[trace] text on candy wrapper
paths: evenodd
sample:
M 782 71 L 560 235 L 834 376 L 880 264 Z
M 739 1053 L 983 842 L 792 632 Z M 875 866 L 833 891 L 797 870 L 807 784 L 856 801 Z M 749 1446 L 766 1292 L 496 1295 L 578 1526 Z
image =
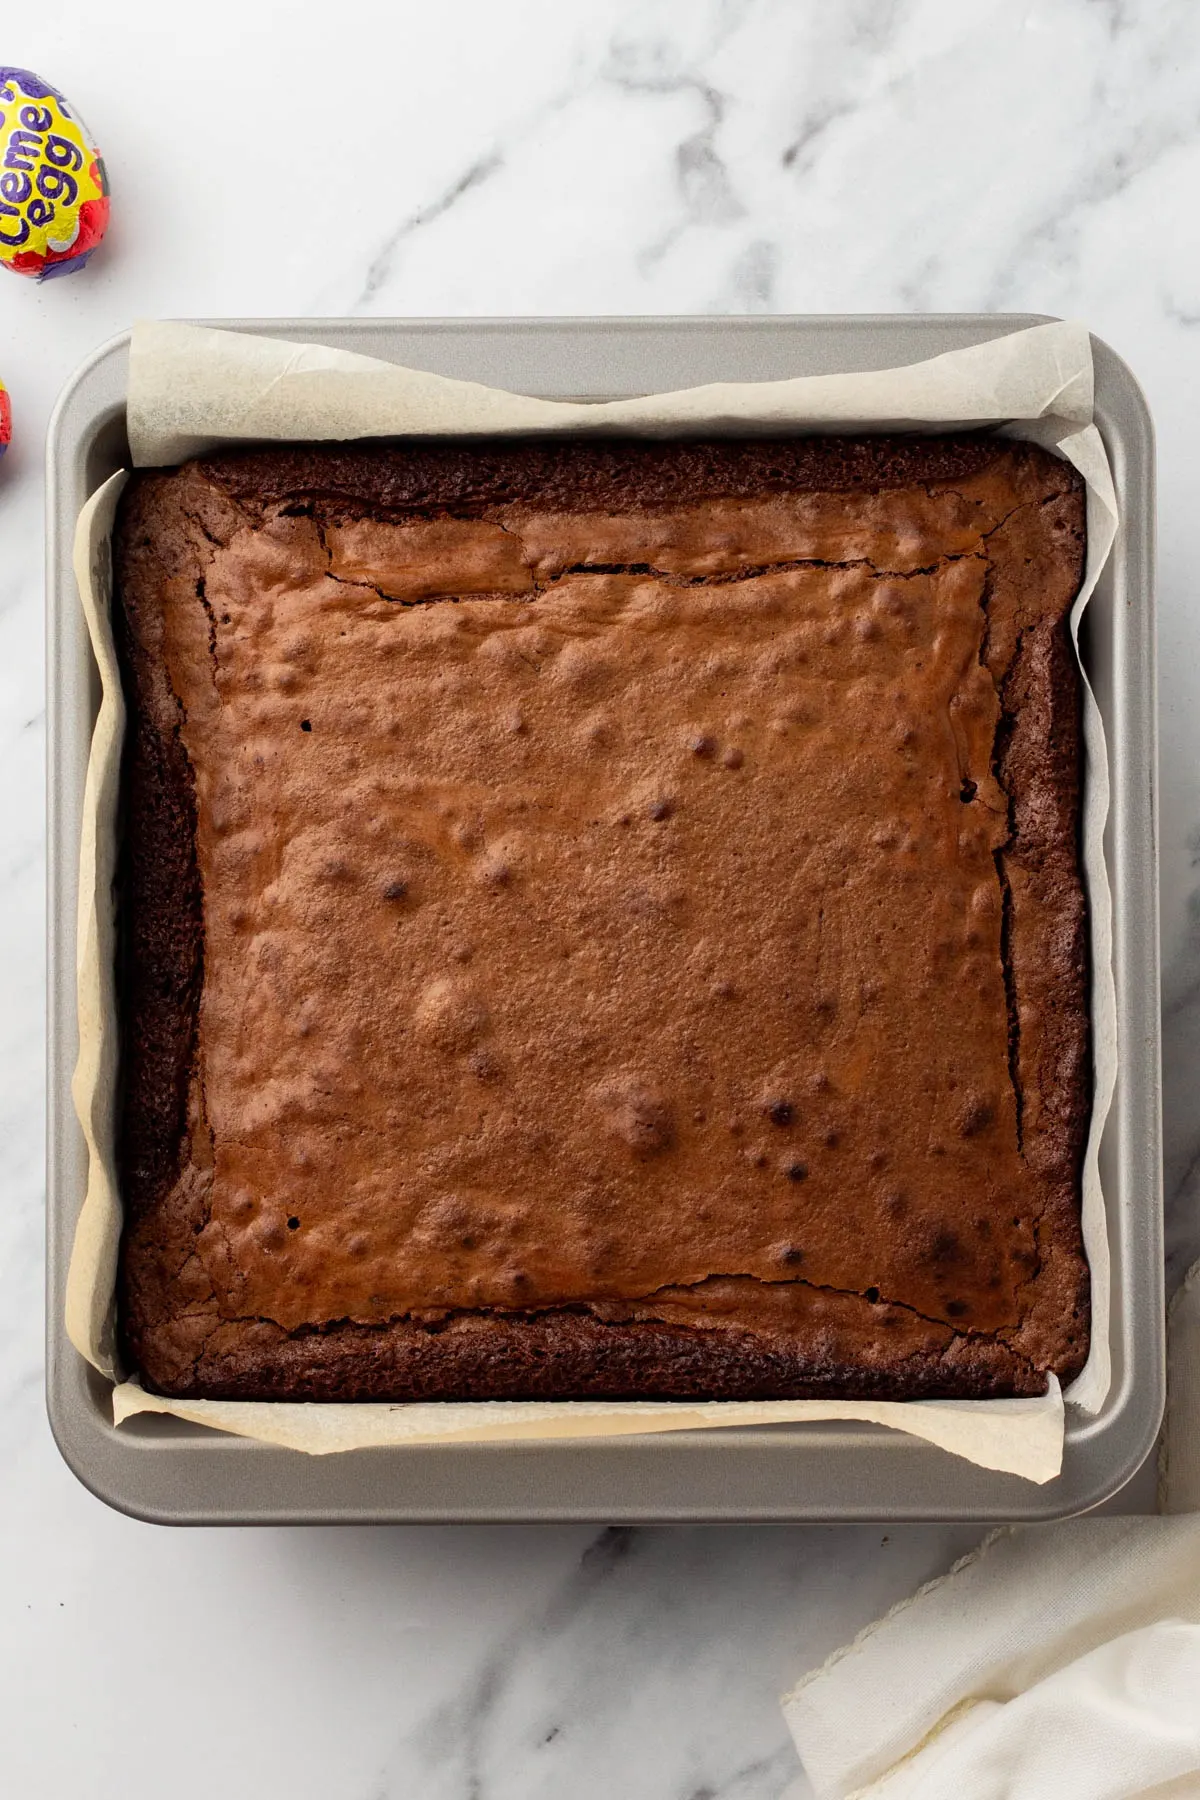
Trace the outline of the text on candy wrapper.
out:
M 83 154 L 78 145 L 52 131 L 54 117 L 51 108 L 26 104 L 19 112 L 20 127 L 11 134 L 0 176 L 0 241 L 14 248 L 28 240 L 32 228 L 43 228 L 52 224 L 56 203 L 71 208 L 79 195 L 75 173 L 83 168 Z M 15 232 L 5 224 L 9 217 L 19 221 Z M 4 115 L 0 112 L 0 128 L 5 123 Z M 33 194 L 35 168 L 37 194 Z

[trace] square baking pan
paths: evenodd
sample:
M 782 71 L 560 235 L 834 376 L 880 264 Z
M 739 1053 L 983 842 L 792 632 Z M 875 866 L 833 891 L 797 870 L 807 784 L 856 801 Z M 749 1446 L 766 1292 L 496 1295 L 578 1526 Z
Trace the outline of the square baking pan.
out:
M 1111 1394 L 1094 1418 L 1069 1410 L 1062 1475 L 1043 1487 L 977 1467 L 899 1433 L 859 1424 L 817 1423 L 585 1441 L 380 1448 L 313 1458 L 147 1414 L 114 1429 L 107 1383 L 75 1353 L 63 1331 L 64 1284 L 74 1228 L 86 1183 L 86 1153 L 69 1094 L 77 1047 L 75 969 L 78 838 L 87 758 L 99 687 L 70 564 L 75 517 L 88 494 L 129 459 L 125 428 L 128 335 L 104 345 L 71 378 L 56 407 L 48 437 L 49 1042 L 48 1047 L 48 1407 L 53 1433 L 69 1466 L 98 1497 L 135 1516 L 164 1523 L 321 1523 L 576 1520 L 637 1523 L 1054 1519 L 1109 1502 L 1146 1460 L 1156 1440 L 1164 1401 L 1158 977 L 1153 436 L 1145 401 L 1128 367 L 1095 339 L 1096 420 L 1112 463 L 1123 523 L 1111 559 L 1085 616 L 1084 660 L 1106 722 L 1113 788 L 1107 845 L 1113 886 L 1119 1074 L 1101 1149 L 1113 1268 Z M 901 366 L 1044 321 L 1031 315 L 841 316 L 723 319 L 210 321 L 228 328 L 317 342 L 528 394 L 596 400 L 716 382 Z

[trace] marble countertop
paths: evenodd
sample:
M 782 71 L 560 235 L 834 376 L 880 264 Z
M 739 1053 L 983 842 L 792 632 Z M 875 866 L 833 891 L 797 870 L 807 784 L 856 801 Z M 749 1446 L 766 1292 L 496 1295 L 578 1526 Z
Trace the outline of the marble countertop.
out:
M 580 1528 L 162 1531 L 112 1514 L 74 1482 L 50 1440 L 42 1399 L 43 842 L 42 439 L 56 391 L 83 354 L 138 316 L 1028 310 L 1083 318 L 1133 365 L 1156 417 L 1160 459 L 1161 794 L 1167 1187 L 1172 1268 L 1200 1250 L 1200 708 L 1191 549 L 1200 408 L 1200 8 L 1176 0 L 639 0 L 554 1 L 208 0 L 187 25 L 154 0 L 56 0 L 54 7 L 12 9 L 0 55 L 61 85 L 98 134 L 114 184 L 114 227 L 89 271 L 42 287 L 0 274 L 0 376 L 11 390 L 16 440 L 0 474 L 0 1128 L 5 1183 L 0 1218 L 0 1755 L 12 1793 L 182 1800 L 344 1797 L 348 1800 L 775 1800 L 798 1774 L 776 1698 L 804 1670 L 974 1542 L 970 1527 L 640 1531 Z

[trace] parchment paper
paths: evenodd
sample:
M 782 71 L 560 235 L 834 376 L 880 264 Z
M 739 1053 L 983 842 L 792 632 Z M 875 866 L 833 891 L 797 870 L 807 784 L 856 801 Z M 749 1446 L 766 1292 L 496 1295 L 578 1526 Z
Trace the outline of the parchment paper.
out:
M 115 1105 L 118 1047 L 115 1023 L 115 915 L 112 899 L 116 870 L 117 841 L 115 828 L 125 705 L 114 649 L 110 613 L 112 578 L 111 532 L 118 498 L 127 478 L 123 471 L 112 478 L 86 503 L 77 525 L 73 564 L 101 682 L 101 701 L 93 733 L 83 801 L 77 905 L 77 1000 L 79 1055 L 72 1082 L 72 1099 L 87 1142 L 89 1175 L 85 1200 L 77 1225 L 66 1289 L 66 1323 L 70 1339 L 103 1373 L 112 1374 L 115 1345 L 113 1300 L 122 1215 L 115 1177 Z
M 1116 536 L 1117 512 L 1108 460 L 1092 420 L 1093 380 L 1089 333 L 1078 323 L 1053 323 L 897 370 L 762 383 L 716 384 L 679 393 L 604 403 L 562 403 L 513 395 L 321 347 L 175 324 L 139 324 L 131 348 L 128 423 L 135 466 L 161 466 L 230 441 L 613 430 L 664 437 L 690 431 L 942 429 L 987 425 L 1043 444 L 1079 467 L 1087 484 L 1088 557 L 1084 582 L 1072 613 L 1073 633 Z M 390 1405 L 179 1401 L 149 1395 L 133 1380 L 114 1388 L 115 1422 L 152 1410 L 313 1454 L 378 1445 L 602 1436 L 827 1419 L 870 1421 L 906 1431 L 968 1460 L 1043 1484 L 1060 1471 L 1064 1426 L 1063 1394 L 1052 1377 L 1046 1396 L 1027 1400 L 898 1402 L 804 1401 L 683 1403 L 493 1402 Z M 87 505 L 79 521 L 75 566 L 105 692 L 89 764 L 82 847 L 78 937 L 80 1058 L 72 1091 L 89 1146 L 90 1179 L 77 1230 L 68 1289 L 67 1331 L 81 1354 L 114 1380 L 113 1292 L 120 1216 L 112 1156 L 115 1037 L 112 888 L 117 780 L 123 715 L 109 622 L 112 517 L 123 476 L 114 477 Z M 1093 1413 L 1102 1405 L 1110 1384 L 1108 1238 L 1097 1153 L 1116 1078 L 1115 997 L 1111 964 L 1111 898 L 1102 845 L 1110 788 L 1103 723 L 1085 676 L 1083 861 L 1091 928 L 1095 1098 L 1083 1177 L 1083 1234 L 1091 1271 L 1092 1333 L 1088 1362 L 1065 1399 Z

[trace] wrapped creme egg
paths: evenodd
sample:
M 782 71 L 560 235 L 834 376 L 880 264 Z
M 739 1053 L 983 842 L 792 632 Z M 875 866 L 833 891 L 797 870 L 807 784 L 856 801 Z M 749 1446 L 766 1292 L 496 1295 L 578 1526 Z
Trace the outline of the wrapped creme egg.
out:
M 41 280 L 81 269 L 104 236 L 109 217 L 108 185 L 103 163 L 88 132 L 57 91 L 28 71 L 0 66 L 0 266 Z
M 11 439 L 11 407 L 8 393 L 2 382 L 0 382 L 0 457 L 2 457 Z

